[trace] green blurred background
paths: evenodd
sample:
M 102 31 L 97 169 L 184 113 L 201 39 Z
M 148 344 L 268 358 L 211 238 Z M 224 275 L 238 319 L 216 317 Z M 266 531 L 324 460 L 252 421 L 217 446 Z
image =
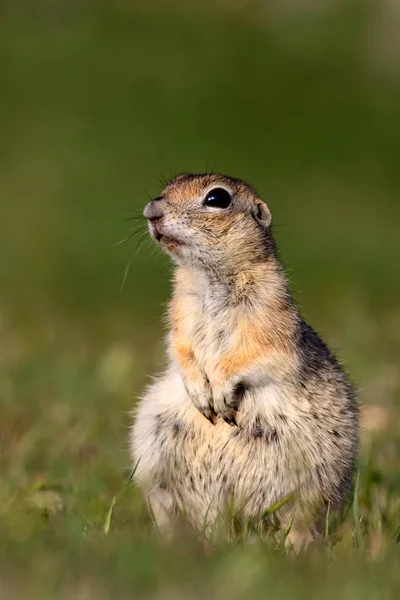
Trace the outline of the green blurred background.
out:
M 127 444 L 130 411 L 148 376 L 162 365 L 162 316 L 169 293 L 170 266 L 148 240 L 132 262 L 124 289 L 120 290 L 126 266 L 139 238 L 114 246 L 129 233 L 126 207 L 141 211 L 148 198 L 160 192 L 161 180 L 182 172 L 217 171 L 245 179 L 255 187 L 272 210 L 279 247 L 297 299 L 306 317 L 338 352 L 359 387 L 361 400 L 377 409 L 371 427 L 382 421 L 387 443 L 379 448 L 376 469 L 386 489 L 400 490 L 397 435 L 386 428 L 397 421 L 400 384 L 399 228 L 400 212 L 400 8 L 396 2 L 359 0 L 210 0 L 202 1 L 54 0 L 30 2 L 3 0 L 0 6 L 0 405 L 0 522 L 4 588 L 10 597 L 29 588 L 29 594 L 79 594 L 83 597 L 115 597 L 115 584 L 145 593 L 170 594 L 183 576 L 169 581 L 170 561 L 147 536 L 149 525 L 140 495 L 131 487 L 117 503 L 108 539 L 103 537 L 102 526 L 113 495 L 119 490 L 129 464 Z M 192 597 L 192 583 L 211 569 L 222 569 L 213 591 L 235 571 L 224 554 L 213 564 L 188 564 L 184 597 Z M 364 598 L 376 589 L 361 569 L 356 591 Z M 293 582 L 276 594 L 278 598 L 298 589 L 298 566 L 293 566 Z M 268 576 L 285 571 L 287 564 L 278 561 Z M 314 585 L 316 574 L 310 571 L 306 586 Z M 243 593 L 234 585 L 228 596 Z M 250 561 L 250 554 L 239 555 L 239 561 Z M 324 594 L 334 592 L 327 582 Z

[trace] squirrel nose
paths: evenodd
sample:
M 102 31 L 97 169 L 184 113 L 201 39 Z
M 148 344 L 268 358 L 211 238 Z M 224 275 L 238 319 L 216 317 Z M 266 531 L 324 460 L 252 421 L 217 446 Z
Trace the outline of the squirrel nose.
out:
M 144 213 L 144 217 L 151 221 L 159 219 L 163 217 L 164 213 L 161 207 L 161 204 L 159 200 L 152 200 L 145 206 Z

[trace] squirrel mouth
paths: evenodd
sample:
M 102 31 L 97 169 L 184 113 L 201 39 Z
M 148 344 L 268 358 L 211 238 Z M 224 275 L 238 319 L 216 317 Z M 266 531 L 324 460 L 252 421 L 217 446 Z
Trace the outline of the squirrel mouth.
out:
M 176 240 L 165 236 L 161 236 L 160 242 L 170 251 L 174 251 L 178 249 L 179 248 L 181 244 Z
M 150 231 L 151 237 L 161 244 L 167 247 L 167 249 L 172 250 L 176 249 L 180 244 L 180 242 L 174 238 L 163 234 L 157 227 L 156 223 L 152 222 L 150 224 Z

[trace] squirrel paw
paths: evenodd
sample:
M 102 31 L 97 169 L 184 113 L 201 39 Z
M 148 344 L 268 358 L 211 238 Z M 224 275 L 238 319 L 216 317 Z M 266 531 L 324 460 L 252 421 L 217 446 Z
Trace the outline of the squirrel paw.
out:
M 213 424 L 215 424 L 216 416 L 213 406 L 211 389 L 208 383 L 200 385 L 189 385 L 185 381 L 185 386 L 189 396 L 194 405 L 205 418 Z
M 226 423 L 237 426 L 236 417 L 239 401 L 236 388 L 232 386 L 228 386 L 225 388 L 218 388 L 213 390 L 214 409 L 217 415 L 223 419 Z

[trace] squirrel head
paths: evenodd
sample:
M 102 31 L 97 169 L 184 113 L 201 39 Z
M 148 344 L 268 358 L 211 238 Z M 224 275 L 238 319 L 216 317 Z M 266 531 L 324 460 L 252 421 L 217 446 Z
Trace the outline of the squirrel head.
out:
M 275 245 L 271 231 L 271 213 L 267 206 L 258 196 L 253 188 L 241 180 L 218 174 L 182 174 L 170 181 L 158 197 L 147 204 L 144 210 L 144 215 L 148 220 L 150 234 L 175 261 L 182 265 L 208 270 L 214 273 L 232 271 L 237 272 L 253 265 L 264 261 L 270 256 L 275 254 Z

